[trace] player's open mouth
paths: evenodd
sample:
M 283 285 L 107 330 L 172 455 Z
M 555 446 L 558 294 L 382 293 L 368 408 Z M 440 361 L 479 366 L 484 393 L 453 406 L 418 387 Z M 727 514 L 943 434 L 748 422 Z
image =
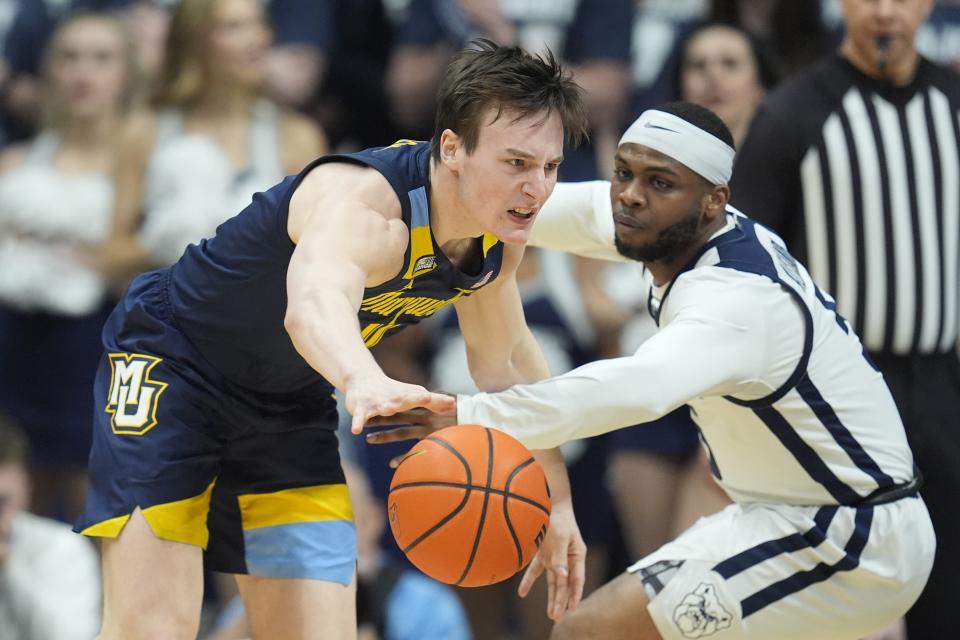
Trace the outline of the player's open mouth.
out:
M 509 209 L 508 212 L 512 216 L 525 220 L 529 219 L 535 214 L 535 210 L 531 209 L 523 208 L 516 208 L 512 209 Z

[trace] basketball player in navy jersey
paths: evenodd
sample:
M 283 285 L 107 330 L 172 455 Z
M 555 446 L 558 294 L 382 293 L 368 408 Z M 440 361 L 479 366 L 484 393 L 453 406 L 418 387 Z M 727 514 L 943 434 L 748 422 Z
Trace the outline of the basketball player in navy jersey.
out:
M 321 158 L 265 193 L 208 239 L 189 247 L 176 265 L 138 277 L 107 322 L 95 393 L 100 406 L 90 462 L 91 488 L 77 531 L 102 538 L 105 608 L 101 638 L 196 638 L 200 614 L 203 567 L 235 574 L 255 638 L 355 638 L 355 540 L 351 510 L 337 453 L 334 387 L 343 392 L 357 432 L 368 418 L 418 406 L 441 410 L 451 407 L 451 398 L 387 378 L 367 350 L 385 337 L 453 304 L 469 349 L 471 371 L 480 388 L 491 390 L 548 377 L 545 361 L 523 320 L 515 275 L 532 222 L 554 186 L 565 134 L 576 140 L 583 136 L 585 119 L 579 90 L 554 60 L 483 42 L 454 59 L 441 91 L 435 135 L 430 144 L 405 141 L 353 154 Z M 557 619 L 582 593 L 584 546 L 574 521 L 563 463 L 556 450 L 537 452 L 549 475 L 555 499 L 549 538 L 541 548 L 541 566 L 548 566 L 549 615 Z
M 553 640 L 677 640 L 708 637 L 759 640 L 859 639 L 899 618 L 919 596 L 933 564 L 935 539 L 899 414 L 887 386 L 833 302 L 789 254 L 780 238 L 727 204 L 734 151 L 730 131 L 712 112 L 690 103 L 673 103 L 643 113 L 620 140 L 612 181 L 559 185 L 542 213 L 531 243 L 591 256 L 641 261 L 650 284 L 650 310 L 660 329 L 631 356 L 594 362 L 561 376 L 499 392 L 457 397 L 457 407 L 442 416 L 423 411 L 371 422 L 409 421 L 419 425 L 369 436 L 372 442 L 417 437 L 453 422 L 485 424 L 511 434 L 532 448 L 542 448 L 655 419 L 687 403 L 697 423 L 716 478 L 735 504 L 699 522 L 587 598 L 554 627 Z

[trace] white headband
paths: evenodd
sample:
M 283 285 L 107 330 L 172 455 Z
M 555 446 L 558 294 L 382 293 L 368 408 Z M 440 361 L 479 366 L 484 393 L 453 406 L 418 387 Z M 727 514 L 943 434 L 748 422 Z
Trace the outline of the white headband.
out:
M 728 183 L 732 173 L 733 163 L 735 153 L 734 149 L 713 135 L 683 119 L 672 114 L 652 109 L 643 112 L 640 116 L 626 131 L 620 140 L 619 144 L 631 143 L 643 145 L 669 156 L 703 177 L 712 184 L 716 185 Z

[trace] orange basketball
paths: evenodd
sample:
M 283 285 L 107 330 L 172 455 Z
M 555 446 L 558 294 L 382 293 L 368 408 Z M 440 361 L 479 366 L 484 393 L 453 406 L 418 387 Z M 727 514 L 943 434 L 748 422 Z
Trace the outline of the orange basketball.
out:
M 442 582 L 467 587 L 488 585 L 510 578 L 530 562 L 547 530 L 551 505 L 547 484 L 542 468 L 523 445 L 509 435 L 477 425 L 458 425 L 438 431 L 415 445 L 399 464 L 391 483 L 388 505 L 390 527 L 399 546 L 415 566 L 428 575 Z

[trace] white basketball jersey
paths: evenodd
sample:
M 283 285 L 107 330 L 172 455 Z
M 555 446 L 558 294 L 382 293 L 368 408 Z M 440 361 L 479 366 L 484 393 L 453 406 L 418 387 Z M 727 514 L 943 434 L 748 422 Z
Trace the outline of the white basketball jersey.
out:
M 708 449 L 717 479 L 737 502 L 785 502 L 789 504 L 854 504 L 874 491 L 911 480 L 914 474 L 912 457 L 895 403 L 880 373 L 869 360 L 862 345 L 845 320 L 837 314 L 833 300 L 817 288 L 805 268 L 790 255 L 779 237 L 732 208 L 735 224 L 709 242 L 693 268 L 710 266 L 776 281 L 799 305 L 805 320 L 804 350 L 792 375 L 780 388 L 763 398 L 703 397 L 689 402 Z M 668 291 L 660 305 L 670 304 Z

